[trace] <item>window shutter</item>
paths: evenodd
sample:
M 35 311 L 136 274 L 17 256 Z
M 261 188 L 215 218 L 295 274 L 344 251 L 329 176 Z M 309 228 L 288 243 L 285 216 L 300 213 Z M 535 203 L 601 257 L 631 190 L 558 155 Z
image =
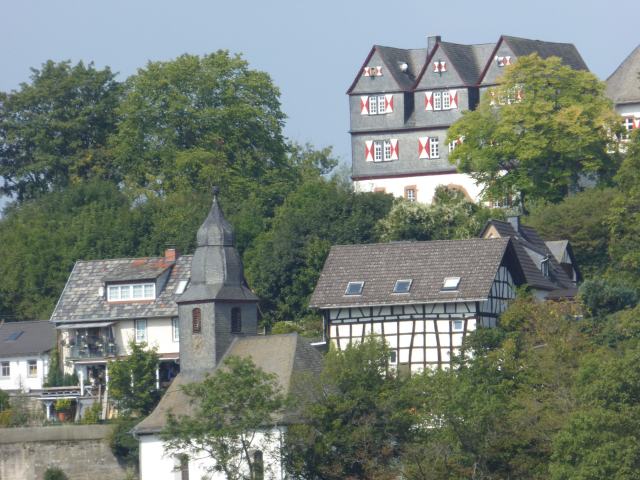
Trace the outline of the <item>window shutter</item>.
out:
M 425 92 L 425 110 L 428 111 L 433 111 L 433 92 Z
M 634 124 L 634 128 L 639 129 L 640 129 L 640 117 L 633 119 Z
M 367 96 L 362 96 L 360 97 L 361 101 L 361 115 L 368 115 L 369 113 L 369 97 Z
M 375 76 L 382 76 L 382 66 L 376 66 L 375 69 Z
M 418 139 L 419 149 L 418 147 L 419 158 L 422 159 L 429 159 L 430 151 L 430 138 L 428 137 L 419 137 Z
M 440 64 L 440 72 L 446 72 L 447 70 L 446 66 L 446 62 L 445 61 L 441 61 Z
M 374 159 L 373 158 L 373 153 L 374 145 L 373 147 L 374 142 L 372 141 L 365 141 L 365 160 L 371 163 Z
M 368 77 L 372 75 L 371 68 L 369 67 L 364 67 L 363 70 L 363 76 Z
M 399 156 L 399 147 L 398 140 L 396 139 L 390 139 L 391 149 L 391 153 L 390 160 L 398 160 Z
M 433 63 L 434 68 L 433 71 L 435 73 L 439 73 L 440 71 L 440 62 L 437 61 Z
M 509 56 L 505 56 L 504 59 L 504 65 L 511 65 L 511 57 Z
M 385 109 L 386 113 L 392 113 L 393 111 L 393 96 L 392 94 L 389 94 L 385 95 Z
M 450 109 L 457 109 L 458 107 L 458 99 L 457 90 L 451 90 L 449 91 L 450 103 Z

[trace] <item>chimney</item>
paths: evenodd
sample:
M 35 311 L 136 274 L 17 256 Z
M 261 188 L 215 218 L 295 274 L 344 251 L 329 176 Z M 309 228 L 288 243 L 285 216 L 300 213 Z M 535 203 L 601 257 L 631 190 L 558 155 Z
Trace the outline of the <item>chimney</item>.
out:
M 170 262 L 175 262 L 179 256 L 179 253 L 176 248 L 175 245 L 167 245 L 166 249 L 165 250 L 164 257 L 165 261 Z
M 441 42 L 441 36 L 428 36 L 427 39 L 427 55 L 430 55 L 433 51 L 437 44 Z
M 509 215 L 511 216 L 507 216 L 506 220 L 509 222 L 516 233 L 519 233 L 520 222 L 519 218 L 521 217 L 518 215 Z

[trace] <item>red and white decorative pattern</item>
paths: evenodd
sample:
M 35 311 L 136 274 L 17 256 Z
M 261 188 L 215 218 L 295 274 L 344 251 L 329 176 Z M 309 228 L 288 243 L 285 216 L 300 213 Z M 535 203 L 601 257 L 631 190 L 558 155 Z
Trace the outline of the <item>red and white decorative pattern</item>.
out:
M 391 150 L 391 154 L 389 160 L 398 160 L 399 158 L 399 144 L 397 139 L 390 139 Z
M 511 65 L 511 57 L 509 56 L 496 56 L 495 59 L 497 63 L 498 67 L 502 67 L 506 66 Z
M 633 119 L 634 125 L 634 127 L 632 128 L 639 129 L 640 129 L 640 118 L 637 117 Z
M 418 147 L 419 159 L 429 159 L 430 157 L 430 138 L 428 137 L 419 137 L 418 140 Z
M 367 96 L 362 96 L 360 97 L 361 101 L 361 115 L 368 115 L 369 113 L 369 97 Z
M 364 67 L 363 72 L 363 76 L 368 77 L 382 76 L 382 66 L 375 66 L 373 67 Z
M 374 160 L 374 142 L 372 141 L 365 141 L 365 160 L 368 162 L 373 162 Z
M 429 92 L 425 92 L 425 110 L 428 111 L 433 111 L 433 92 L 427 91 Z
M 394 108 L 393 101 L 393 95 L 391 94 L 386 94 L 385 97 L 385 113 L 392 113 Z
M 433 72 L 436 73 L 442 73 L 447 71 L 446 65 L 446 61 L 437 61 L 433 63 L 434 68 Z
M 457 109 L 458 107 L 458 98 L 457 91 L 455 90 L 449 90 L 448 95 L 449 93 L 450 101 L 450 109 Z

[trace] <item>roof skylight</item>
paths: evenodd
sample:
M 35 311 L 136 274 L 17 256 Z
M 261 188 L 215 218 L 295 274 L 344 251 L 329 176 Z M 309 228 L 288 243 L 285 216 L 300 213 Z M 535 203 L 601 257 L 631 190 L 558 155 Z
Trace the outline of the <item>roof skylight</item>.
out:
M 461 279 L 460 277 L 446 277 L 443 283 L 442 290 L 449 291 L 457 290 Z
M 393 293 L 409 293 L 412 283 L 412 279 L 406 279 L 402 280 L 398 280 L 396 281 L 394 286 Z
M 23 333 L 23 331 L 15 331 L 17 332 L 13 332 L 6 337 L 5 340 L 6 341 L 14 341 L 18 339 Z
M 345 295 L 361 295 L 363 290 L 364 285 L 364 281 L 350 281 L 352 282 L 348 282 L 347 289 L 346 287 Z

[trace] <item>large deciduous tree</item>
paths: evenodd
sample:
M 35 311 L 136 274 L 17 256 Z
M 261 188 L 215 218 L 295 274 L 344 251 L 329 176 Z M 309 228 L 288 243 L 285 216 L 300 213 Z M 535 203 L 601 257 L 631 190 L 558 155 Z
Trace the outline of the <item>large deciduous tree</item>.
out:
M 582 179 L 609 181 L 619 165 L 615 133 L 619 131 L 620 122 L 604 92 L 604 84 L 588 71 L 575 70 L 562 64 L 560 58 L 554 57 L 543 59 L 533 54 L 519 58 L 516 64 L 507 68 L 498 86 L 484 94 L 476 110 L 467 112 L 448 130 L 449 141 L 460 138 L 464 140 L 450 155 L 450 162 L 457 163 L 460 171 L 468 173 L 484 187 L 487 198 L 496 199 L 519 194 L 523 198 L 540 198 L 555 202 L 561 200 L 569 191 L 578 188 Z
M 253 456 L 255 449 L 263 452 L 264 457 L 279 458 L 279 453 L 272 439 L 271 422 L 276 414 L 285 406 L 285 398 L 281 392 L 275 375 L 265 372 L 254 364 L 251 359 L 229 356 L 217 371 L 201 382 L 185 385 L 183 389 L 193 406 L 193 414 L 180 416 L 168 415 L 167 424 L 162 434 L 167 452 L 201 457 L 205 455 L 213 460 L 209 472 L 222 472 L 228 480 L 256 480 L 264 478 L 269 468 L 268 461 L 260 466 L 260 459 Z
M 92 63 L 71 65 L 69 61 L 57 63 L 48 60 L 40 69 L 32 69 L 31 83 L 22 83 L 19 89 L 8 93 L 0 92 L 0 176 L 4 178 L 4 185 L 0 187 L 0 193 L 12 195 L 19 201 L 36 197 L 51 190 L 64 188 L 75 181 L 96 177 L 117 180 L 116 172 L 109 163 L 109 157 L 106 147 L 107 139 L 115 130 L 117 121 L 116 108 L 120 100 L 121 86 L 109 68 L 96 69 Z

